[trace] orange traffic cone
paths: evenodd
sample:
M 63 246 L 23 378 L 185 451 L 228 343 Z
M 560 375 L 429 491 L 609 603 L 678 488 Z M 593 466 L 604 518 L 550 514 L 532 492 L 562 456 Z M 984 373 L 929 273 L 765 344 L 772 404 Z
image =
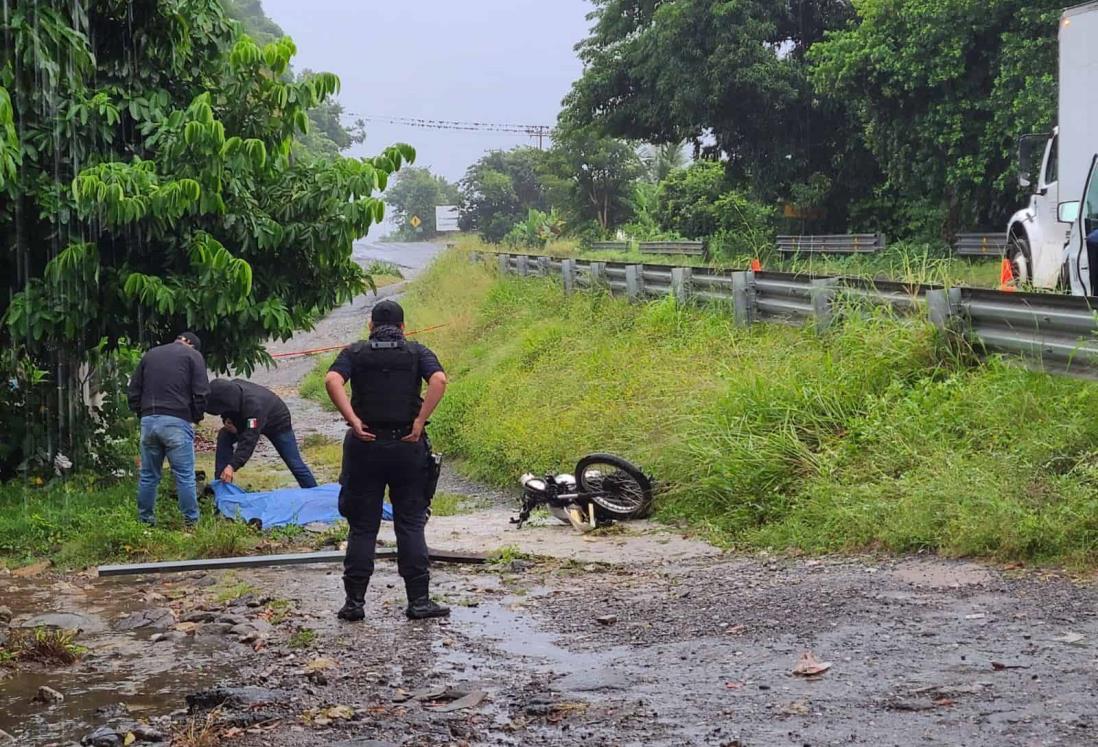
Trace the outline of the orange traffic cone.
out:
M 1000 280 L 1000 291 L 1007 292 L 1014 292 L 1016 288 L 1013 264 L 1009 259 L 1004 258 L 1001 265 Z
M 756 258 L 751 261 L 750 267 L 751 271 L 757 272 L 762 271 L 761 261 L 757 258 Z

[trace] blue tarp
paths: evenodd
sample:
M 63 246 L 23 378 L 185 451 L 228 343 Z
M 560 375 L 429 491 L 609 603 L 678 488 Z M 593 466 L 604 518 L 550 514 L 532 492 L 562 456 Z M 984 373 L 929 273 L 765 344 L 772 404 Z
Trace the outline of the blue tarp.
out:
M 259 520 L 263 529 L 270 529 L 291 525 L 306 525 L 312 523 L 335 523 L 341 519 L 338 509 L 339 484 L 334 483 L 306 489 L 295 487 L 262 492 L 248 493 L 237 486 L 219 481 L 211 483 L 218 511 L 228 518 L 248 521 Z M 383 507 L 383 520 L 392 521 L 392 507 L 386 502 Z

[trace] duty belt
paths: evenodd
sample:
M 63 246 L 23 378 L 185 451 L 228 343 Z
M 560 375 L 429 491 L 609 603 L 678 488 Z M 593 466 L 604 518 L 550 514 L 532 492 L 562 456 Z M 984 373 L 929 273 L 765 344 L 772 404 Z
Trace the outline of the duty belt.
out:
M 395 427 L 373 427 L 366 424 L 365 430 L 370 433 L 374 434 L 378 441 L 395 441 L 400 440 L 411 433 L 411 425 Z

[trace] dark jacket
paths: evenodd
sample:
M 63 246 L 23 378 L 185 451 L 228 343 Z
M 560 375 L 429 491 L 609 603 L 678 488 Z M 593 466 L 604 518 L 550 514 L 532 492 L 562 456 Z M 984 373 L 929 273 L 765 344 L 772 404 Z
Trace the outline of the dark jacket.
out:
M 210 383 L 210 394 L 206 404 L 206 411 L 230 420 L 237 428 L 237 442 L 230 465 L 238 471 L 252 456 L 260 435 L 276 434 L 292 428 L 291 415 L 285 403 L 269 389 L 242 379 L 217 379 Z
M 180 342 L 171 342 L 151 349 L 143 356 L 130 380 L 127 393 L 130 409 L 142 417 L 154 415 L 169 415 L 195 423 L 201 421 L 209 388 L 205 362 L 201 354 L 190 346 Z

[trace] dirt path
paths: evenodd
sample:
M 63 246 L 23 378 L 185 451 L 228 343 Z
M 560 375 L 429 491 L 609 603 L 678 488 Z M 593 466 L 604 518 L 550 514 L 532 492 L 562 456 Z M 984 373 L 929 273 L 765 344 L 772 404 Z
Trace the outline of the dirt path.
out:
M 2 577 L 0 600 L 13 600 L 14 625 L 27 625 L 43 612 L 75 614 L 91 653 L 75 667 L 31 669 L 0 685 L 0 729 L 13 733 L 16 744 L 67 745 L 102 725 L 122 743 L 137 720 L 165 734 L 189 732 L 176 747 L 219 744 L 280 747 L 335 745 L 874 745 L 1088 745 L 1097 743 L 1098 591 L 1056 573 L 1009 571 L 931 557 L 794 559 L 730 556 L 663 526 L 638 521 L 617 534 L 590 538 L 556 523 L 515 530 L 509 523 L 514 496 L 447 475 L 442 488 L 487 508 L 430 520 L 429 543 L 444 550 L 502 550 L 499 561 L 485 566 L 435 566 L 433 591 L 454 609 L 450 620 L 414 624 L 403 619 L 403 589 L 393 562 L 380 562 L 367 599 L 367 623 L 343 625 L 332 614 L 341 602 L 338 564 L 130 579 Z M 292 348 L 345 342 L 361 329 L 368 298 L 293 341 Z M 292 401 L 299 431 L 338 436 L 343 428 L 335 417 L 310 402 Z M 291 364 L 263 374 L 263 382 L 291 391 L 310 365 Z M 831 667 L 812 677 L 795 676 L 792 670 L 806 650 Z M 28 699 L 42 683 L 64 691 L 66 700 L 49 706 Z

